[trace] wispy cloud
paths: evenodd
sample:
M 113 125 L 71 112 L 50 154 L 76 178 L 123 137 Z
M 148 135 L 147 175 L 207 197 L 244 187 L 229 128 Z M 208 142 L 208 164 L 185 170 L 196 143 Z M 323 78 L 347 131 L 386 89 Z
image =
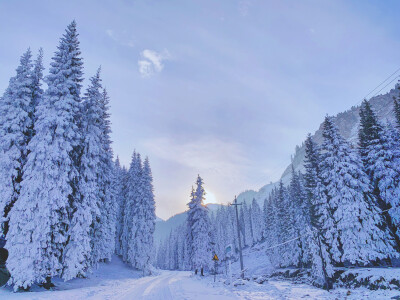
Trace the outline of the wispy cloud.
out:
M 170 55 L 167 50 L 163 50 L 165 51 L 159 53 L 155 51 L 147 49 L 143 51 L 142 51 L 140 55 L 140 59 L 138 61 L 139 71 L 142 77 L 147 78 L 157 73 L 160 73 L 163 69 L 164 68 L 163 61 L 168 60 L 172 57 Z
M 115 38 L 114 31 L 110 29 L 107 29 L 106 32 L 107 35 L 111 38 L 115 40 Z
M 179 164 L 202 174 L 206 174 L 216 180 L 222 176 L 228 181 L 235 183 L 241 182 L 245 176 L 244 173 L 248 170 L 249 162 L 240 144 L 233 142 L 229 142 L 213 137 L 203 137 L 193 141 L 180 142 L 165 138 L 159 138 L 149 139 L 143 143 L 150 152 L 160 158 Z
M 248 0 L 240 0 L 238 4 L 238 9 L 240 14 L 244 17 L 248 15 L 250 6 L 251 6 L 251 2 Z
M 121 45 L 126 46 L 133 48 L 134 47 L 134 43 L 132 38 L 128 36 L 126 31 L 122 32 L 122 35 L 117 34 L 114 30 L 110 29 L 107 29 L 105 32 L 108 37 Z

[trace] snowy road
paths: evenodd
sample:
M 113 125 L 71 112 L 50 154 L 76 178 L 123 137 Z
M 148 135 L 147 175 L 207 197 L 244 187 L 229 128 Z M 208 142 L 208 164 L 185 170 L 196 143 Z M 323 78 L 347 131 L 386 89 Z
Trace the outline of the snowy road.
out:
M 119 258 L 115 257 L 112 263 L 104 264 L 86 279 L 75 279 L 67 282 L 55 281 L 57 288 L 53 291 L 46 291 L 37 287 L 30 292 L 20 293 L 13 293 L 11 287 L 0 288 L 0 299 L 15 300 L 103 300 L 219 300 L 260 300 L 305 299 L 387 299 L 400 294 L 399 291 L 372 291 L 361 289 L 349 291 L 345 289 L 337 289 L 330 293 L 323 290 L 306 285 L 294 284 L 284 281 L 268 281 L 261 285 L 253 282 L 245 282 L 245 285 L 240 285 L 232 288 L 221 281 L 214 283 L 211 276 L 207 277 L 194 276 L 192 272 L 162 271 L 157 276 L 140 277 L 141 274 L 124 265 Z
M 240 299 L 232 292 L 222 286 L 211 286 L 208 278 L 202 279 L 193 277 L 191 272 L 184 272 L 162 271 L 159 275 L 141 278 L 123 278 L 116 280 L 106 278 L 92 283 L 93 279 L 79 279 L 74 281 L 80 283 L 67 286 L 65 282 L 58 285 L 61 289 L 56 291 L 37 291 L 22 293 L 14 293 L 8 288 L 0 288 L 0 299 L 19 299 L 23 300 L 27 299 L 38 300 L 42 299 L 77 300 L 83 299 L 128 300 L 145 300 L 149 299 L 153 300 L 200 299 L 204 300 L 225 299 Z M 108 277 L 109 274 L 103 274 Z

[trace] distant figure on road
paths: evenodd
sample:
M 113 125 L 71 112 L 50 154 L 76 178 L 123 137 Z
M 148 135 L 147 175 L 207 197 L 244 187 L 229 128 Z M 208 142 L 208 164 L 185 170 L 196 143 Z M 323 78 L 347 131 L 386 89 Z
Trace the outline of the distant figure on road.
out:
M 10 278 L 10 274 L 7 268 L 6 267 L 6 263 L 8 256 L 8 250 L 4 248 L 0 248 L 0 287 L 4 286 L 8 281 Z

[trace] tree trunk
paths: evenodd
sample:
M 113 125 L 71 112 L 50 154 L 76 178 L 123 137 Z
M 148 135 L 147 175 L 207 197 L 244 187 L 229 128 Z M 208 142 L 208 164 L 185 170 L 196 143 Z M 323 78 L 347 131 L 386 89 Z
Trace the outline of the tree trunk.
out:
M 48 290 L 52 287 L 56 286 L 51 282 L 51 277 L 46 277 L 46 281 L 47 282 L 43 283 L 43 287 Z

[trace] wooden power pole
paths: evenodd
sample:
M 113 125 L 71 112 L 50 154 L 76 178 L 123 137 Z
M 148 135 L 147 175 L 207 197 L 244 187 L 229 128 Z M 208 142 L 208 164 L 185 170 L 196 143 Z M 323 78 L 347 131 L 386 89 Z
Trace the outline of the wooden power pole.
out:
M 233 203 L 231 205 L 235 206 L 236 215 L 237 227 L 238 240 L 239 248 L 240 265 L 241 269 L 241 277 L 243 280 L 244 276 L 244 272 L 243 259 L 241 241 L 240 228 L 238 212 L 238 206 L 243 204 L 241 203 L 239 204 L 238 205 L 236 195 Z

